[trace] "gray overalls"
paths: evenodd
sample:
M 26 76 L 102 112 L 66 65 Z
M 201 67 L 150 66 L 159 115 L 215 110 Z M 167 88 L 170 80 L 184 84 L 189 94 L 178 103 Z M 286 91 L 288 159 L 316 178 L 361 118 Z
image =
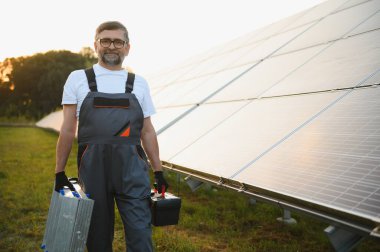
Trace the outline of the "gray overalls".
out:
M 88 252 L 107 252 L 112 251 L 112 244 L 114 233 L 114 201 L 116 201 L 124 226 L 127 248 L 128 252 L 147 252 L 152 251 L 151 227 L 151 216 L 149 204 L 150 182 L 147 162 L 145 154 L 140 144 L 140 135 L 143 125 L 143 112 L 137 99 L 133 93 L 134 74 L 128 74 L 125 93 L 111 94 L 98 92 L 94 70 L 90 68 L 85 70 L 91 92 L 88 93 L 81 106 L 79 118 L 78 139 L 78 166 L 79 180 L 85 191 L 95 202 L 87 243 Z

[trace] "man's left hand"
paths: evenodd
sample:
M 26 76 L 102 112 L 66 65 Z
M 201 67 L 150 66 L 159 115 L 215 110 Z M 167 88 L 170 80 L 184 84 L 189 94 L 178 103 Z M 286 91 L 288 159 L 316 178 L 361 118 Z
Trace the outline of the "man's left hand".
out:
M 157 183 L 157 189 L 158 193 L 162 193 L 163 185 L 164 187 L 164 193 L 169 188 L 169 184 L 166 181 L 163 175 L 163 171 L 155 171 L 154 173 L 155 181 L 156 185 Z

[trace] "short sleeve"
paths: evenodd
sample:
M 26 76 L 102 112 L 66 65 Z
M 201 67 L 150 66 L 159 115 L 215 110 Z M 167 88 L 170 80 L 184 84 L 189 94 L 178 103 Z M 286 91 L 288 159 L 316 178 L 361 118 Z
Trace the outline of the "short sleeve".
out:
M 63 89 L 62 101 L 61 105 L 68 104 L 76 104 L 78 103 L 77 99 L 76 90 L 75 86 L 77 85 L 77 77 L 75 72 L 72 72 L 67 79 Z
M 144 96 L 142 110 L 143 110 L 144 118 L 150 117 L 152 115 L 156 113 L 156 111 L 153 102 L 150 92 L 150 89 L 148 84 L 146 83 L 145 95 Z
M 144 118 L 150 117 L 152 115 L 156 113 L 156 112 L 150 92 L 150 89 L 148 84 L 146 80 L 142 77 L 138 75 L 136 75 L 134 86 L 132 93 L 134 93 L 139 101 L 141 108 L 143 112 Z

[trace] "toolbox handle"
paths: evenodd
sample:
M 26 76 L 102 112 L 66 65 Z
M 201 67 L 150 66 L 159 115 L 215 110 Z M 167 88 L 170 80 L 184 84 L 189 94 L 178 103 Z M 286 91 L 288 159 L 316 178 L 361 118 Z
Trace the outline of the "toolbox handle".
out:
M 165 189 L 166 191 L 165 185 L 162 185 L 161 195 L 164 199 L 165 197 Z M 158 192 L 157 188 L 157 184 L 155 182 L 154 185 L 154 194 L 157 194 Z
M 162 185 L 162 189 L 161 194 L 164 199 L 165 197 L 165 188 L 166 190 L 165 185 Z
M 77 191 L 75 187 L 74 186 L 74 191 L 71 191 L 71 193 L 72 193 L 74 197 L 79 198 L 81 198 L 80 194 Z M 70 178 L 72 177 L 68 178 L 69 182 L 74 185 L 74 184 L 78 184 L 78 178 Z M 60 191 L 60 194 L 64 196 L 64 191 L 62 188 Z

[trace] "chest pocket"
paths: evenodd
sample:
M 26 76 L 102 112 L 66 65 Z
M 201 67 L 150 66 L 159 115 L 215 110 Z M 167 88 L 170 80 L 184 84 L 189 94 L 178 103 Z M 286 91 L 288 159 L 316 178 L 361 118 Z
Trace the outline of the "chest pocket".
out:
M 96 108 L 121 108 L 128 109 L 130 105 L 130 102 L 128 98 L 114 98 L 98 97 L 94 97 L 93 106 Z

